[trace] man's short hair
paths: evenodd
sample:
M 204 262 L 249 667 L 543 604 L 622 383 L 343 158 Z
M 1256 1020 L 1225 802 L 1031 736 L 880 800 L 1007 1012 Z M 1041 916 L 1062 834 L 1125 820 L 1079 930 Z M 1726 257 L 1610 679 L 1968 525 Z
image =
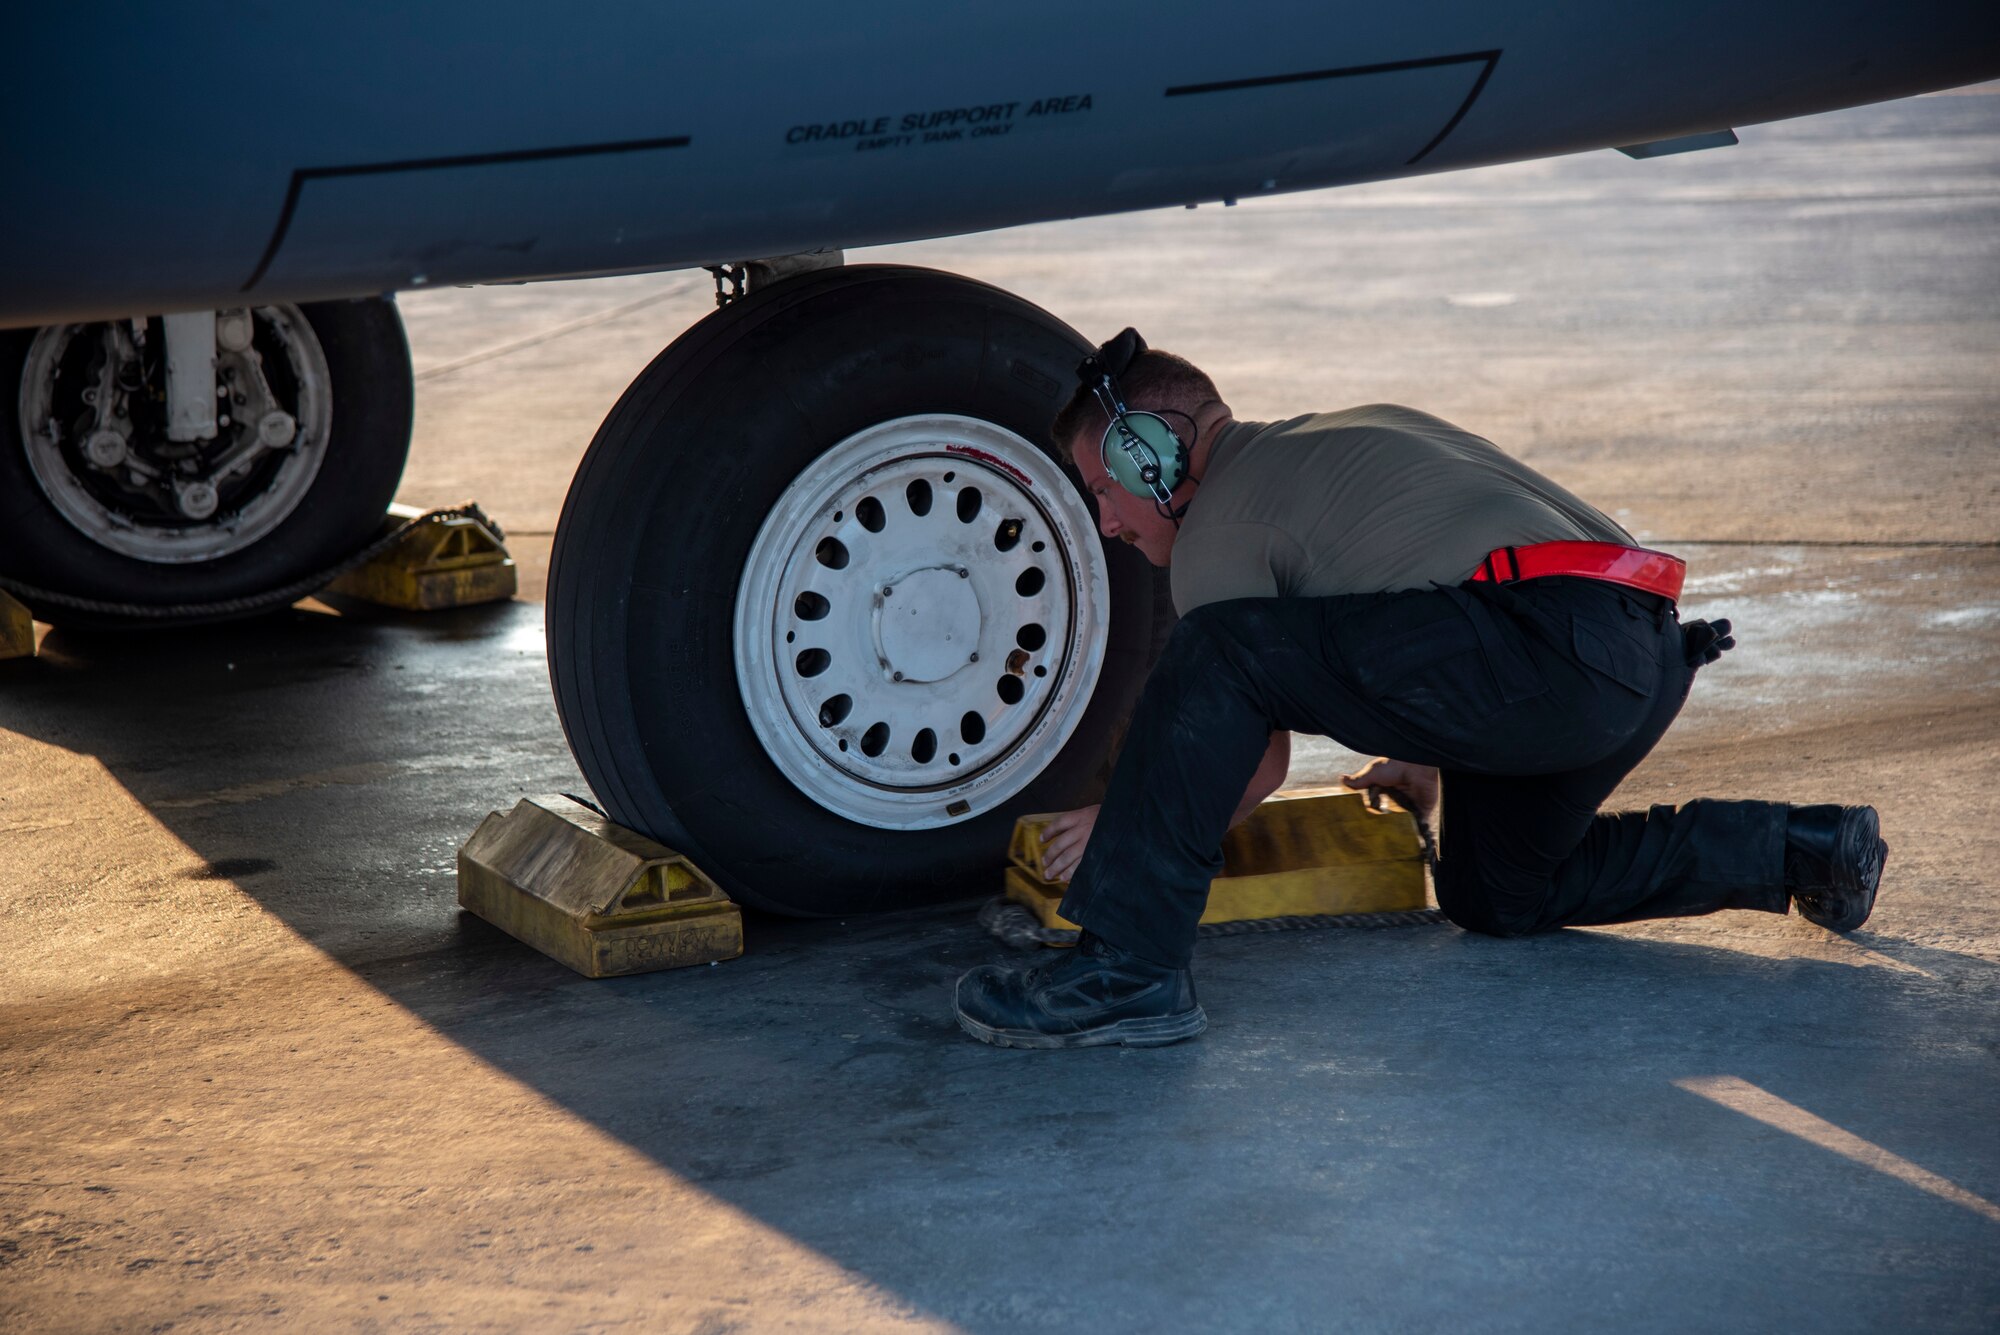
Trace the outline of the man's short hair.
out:
M 1184 358 L 1169 352 L 1150 348 L 1140 354 L 1116 381 L 1128 409 L 1158 412 L 1191 448 L 1194 442 L 1193 420 L 1208 404 L 1221 402 L 1218 390 L 1209 376 Z M 1089 385 L 1081 385 L 1054 419 L 1051 431 L 1063 459 L 1073 464 L 1073 442 L 1087 430 L 1098 440 L 1110 421 Z

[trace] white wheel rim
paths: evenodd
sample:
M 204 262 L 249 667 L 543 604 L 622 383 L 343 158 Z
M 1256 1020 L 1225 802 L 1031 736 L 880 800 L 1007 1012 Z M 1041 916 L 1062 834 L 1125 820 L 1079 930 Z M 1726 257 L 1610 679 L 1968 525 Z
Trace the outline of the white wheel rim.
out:
M 777 500 L 752 547 L 738 594 L 734 626 L 735 667 L 746 712 L 765 750 L 787 779 L 822 807 L 856 822 L 884 829 L 933 829 L 973 818 L 1006 801 L 1042 773 L 1072 735 L 1098 683 L 1109 613 L 1104 558 L 1086 505 L 1056 464 L 1022 437 L 990 423 L 961 416 L 925 415 L 888 421 L 850 436 L 814 461 Z
M 103 547 L 135 559 L 166 565 L 215 560 L 242 550 L 263 539 L 294 513 L 312 488 L 325 457 L 331 433 L 331 376 L 324 352 L 309 322 L 295 305 L 255 307 L 254 321 L 275 336 L 296 387 L 296 403 L 284 405 L 296 421 L 296 432 L 280 464 L 261 488 L 235 497 L 205 521 L 158 523 L 117 504 L 107 504 L 101 490 L 88 485 L 73 443 L 65 443 L 54 421 L 55 369 L 74 338 L 96 335 L 101 323 L 44 327 L 31 344 L 24 365 L 19 403 L 20 432 L 31 471 L 52 505 L 72 526 Z

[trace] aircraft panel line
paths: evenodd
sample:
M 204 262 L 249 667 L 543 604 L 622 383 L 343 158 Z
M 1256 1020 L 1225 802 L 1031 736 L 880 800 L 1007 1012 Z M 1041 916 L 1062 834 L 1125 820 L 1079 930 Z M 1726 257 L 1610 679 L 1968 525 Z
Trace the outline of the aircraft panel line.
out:
M 324 167 L 294 168 L 274 231 L 258 263 L 241 290 L 247 292 L 253 289 L 267 273 L 291 225 L 304 184 L 309 180 L 373 174 L 551 160 L 564 158 L 688 147 L 691 137 L 680 135 L 638 140 L 548 148 L 504 151 Z
M 1299 83 L 1483 62 L 1484 66 L 1458 109 L 1428 144 L 1404 163 L 1412 166 L 1434 151 L 1463 119 L 1479 96 L 1490 78 L 1502 53 L 1500 49 L 1484 51 L 1322 70 L 1287 73 L 1168 87 L 1163 96 L 1170 97 L 1237 91 Z

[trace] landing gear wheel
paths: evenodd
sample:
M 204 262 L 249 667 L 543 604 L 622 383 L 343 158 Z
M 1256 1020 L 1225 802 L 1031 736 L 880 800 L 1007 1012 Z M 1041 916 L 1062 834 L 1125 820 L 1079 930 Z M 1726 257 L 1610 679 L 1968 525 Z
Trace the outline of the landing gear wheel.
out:
M 213 440 L 177 442 L 167 437 L 163 323 L 159 316 L 0 333 L 0 380 L 15 400 L 0 406 L 0 573 L 65 596 L 157 608 L 246 598 L 310 575 L 358 549 L 377 531 L 400 478 L 410 440 L 413 388 L 407 343 L 393 303 L 368 299 L 303 305 L 269 305 L 224 312 L 217 352 L 217 432 Z M 37 617 L 68 624 L 146 624 L 148 618 L 79 613 L 54 602 L 33 607 Z
M 1154 634 L 1154 572 L 1134 551 L 1098 538 L 1089 509 L 1046 435 L 1088 344 L 1052 316 L 1006 293 L 957 276 L 901 267 L 857 266 L 802 276 L 735 301 L 686 332 L 636 380 L 604 423 L 578 471 L 556 532 L 548 604 L 549 661 L 560 715 L 579 764 L 612 818 L 686 851 L 746 904 L 807 915 L 862 913 L 990 892 L 1014 818 L 1083 801 L 1144 678 Z

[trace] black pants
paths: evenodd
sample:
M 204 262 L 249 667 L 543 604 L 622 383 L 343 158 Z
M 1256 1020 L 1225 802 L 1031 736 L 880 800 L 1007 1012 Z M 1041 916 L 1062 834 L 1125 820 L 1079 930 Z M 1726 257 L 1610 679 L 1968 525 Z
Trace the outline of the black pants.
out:
M 1654 746 L 1683 706 L 1693 675 L 1671 602 L 1600 581 L 1553 577 L 1509 586 L 1475 585 L 1388 594 L 1239 600 L 1200 607 L 1181 620 L 1144 691 L 1090 841 L 1061 908 L 1063 915 L 1118 946 L 1166 964 L 1187 962 L 1230 818 L 1276 729 L 1323 734 L 1356 751 L 1437 767 L 1442 771 L 1442 826 L 1436 890 L 1442 911 L 1463 928 L 1499 935 L 1745 908 L 1786 912 L 1783 878 L 1784 804 L 1701 800 L 1634 813 L 1598 815 L 1597 807 Z

